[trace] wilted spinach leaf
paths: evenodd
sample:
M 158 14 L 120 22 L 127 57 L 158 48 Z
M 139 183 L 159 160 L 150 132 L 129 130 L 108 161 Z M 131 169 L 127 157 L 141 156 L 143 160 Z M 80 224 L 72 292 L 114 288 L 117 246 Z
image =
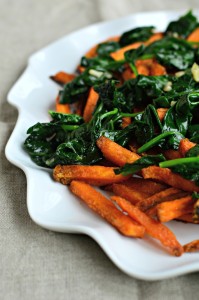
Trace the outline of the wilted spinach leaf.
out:
M 129 164 L 125 164 L 124 167 L 115 170 L 116 175 L 117 174 L 121 174 L 125 176 L 132 174 L 132 175 L 136 173 L 144 168 L 148 167 L 152 165 L 159 165 L 160 162 L 165 161 L 165 157 L 161 154 L 157 154 L 159 155 L 150 155 L 144 156 L 137 160 L 133 163 Z
M 179 37 L 183 38 L 187 38 L 190 33 L 198 26 L 198 22 L 196 17 L 192 14 L 192 11 L 190 11 L 183 16 L 182 16 L 176 21 L 174 21 L 170 22 L 166 30 L 165 34 L 168 35 L 173 35 L 177 34 Z
M 185 70 L 190 67 L 191 67 L 194 62 L 195 54 L 194 48 L 184 40 L 175 38 L 173 37 L 166 37 L 153 43 L 146 48 L 145 53 L 146 54 L 154 54 L 159 63 L 165 66 L 169 69 Z
M 107 42 L 106 42 L 99 44 L 96 51 L 99 56 L 106 56 L 110 54 L 112 52 L 114 52 L 120 48 L 120 44 L 117 42 L 113 41 L 109 41 Z
M 152 26 L 147 26 L 145 27 L 139 27 L 128 31 L 123 33 L 120 38 L 119 42 L 122 47 L 130 44 L 136 42 L 149 40 L 148 39 L 152 36 L 154 27 Z

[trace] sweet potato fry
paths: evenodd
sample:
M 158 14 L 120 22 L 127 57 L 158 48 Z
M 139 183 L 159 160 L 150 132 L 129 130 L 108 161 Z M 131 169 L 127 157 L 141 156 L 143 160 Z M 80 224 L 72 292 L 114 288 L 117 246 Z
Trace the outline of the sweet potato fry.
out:
M 96 53 L 98 47 L 100 43 L 96 45 L 95 45 L 88 50 L 85 54 L 86 57 L 89 58 L 95 57 L 97 55 L 97 51 Z M 119 39 L 119 36 L 112 36 L 114 37 L 110 37 L 102 42 L 102 43 L 110 41 L 115 41 L 116 43 Z
M 181 191 L 178 189 L 173 188 L 169 188 L 165 190 L 164 190 L 149 197 L 142 200 L 143 201 L 138 202 L 136 206 L 143 211 L 145 211 L 151 208 L 157 204 L 158 204 L 166 200 L 168 201 L 170 196 L 174 197 Z
M 146 230 L 146 233 L 153 237 L 154 238 L 158 239 L 164 246 L 168 248 L 169 252 L 173 255 L 178 256 L 182 255 L 183 251 L 183 249 L 179 242 L 177 240 L 174 234 L 164 225 L 157 221 L 152 219 L 129 202 L 125 199 L 117 196 L 112 196 L 111 199 L 117 203 L 122 209 L 123 211 L 127 212 L 130 217 L 131 217 L 140 224 L 144 226 Z
M 192 42 L 199 42 L 199 27 L 197 28 L 188 36 L 187 41 Z
M 193 213 L 188 213 L 186 214 L 181 216 L 175 219 L 176 220 L 177 220 L 189 223 L 198 224 L 199 224 L 199 220 L 194 220 Z
M 153 59 L 146 59 L 144 60 L 137 60 L 135 63 L 135 65 L 137 69 L 138 74 L 148 76 L 157 76 L 164 75 L 166 74 L 166 70 L 164 66 L 160 65 L 158 62 Z M 122 75 L 124 80 L 128 80 L 132 78 L 135 78 L 135 74 L 134 74 L 129 66 L 128 65 Z
M 144 43 L 141 42 L 138 42 L 131 44 L 127 46 L 123 47 L 118 50 L 114 52 L 110 53 L 110 55 L 113 59 L 117 61 L 125 59 L 124 58 L 124 54 L 127 50 L 128 51 L 132 49 L 135 49 L 139 47 Z
M 138 237 L 140 238 L 144 236 L 145 230 L 143 226 L 135 222 L 133 222 L 131 218 L 125 215 L 120 211 L 116 208 L 114 204 L 99 192 L 89 185 L 83 182 L 76 181 L 72 181 L 70 186 L 70 190 L 76 195 L 80 198 L 94 211 L 107 221 L 112 225 L 119 231 L 124 235 L 134 237 Z
M 59 96 L 57 96 L 56 100 L 56 104 L 55 106 L 56 112 L 62 113 L 66 113 L 70 114 L 71 112 L 71 110 L 69 104 L 60 104 L 59 101 Z
M 193 240 L 195 241 L 191 241 L 191 242 L 186 244 L 183 246 L 184 250 L 184 252 L 194 252 L 198 250 L 199 250 L 199 240 Z
M 59 182 L 66 185 L 70 183 L 73 180 L 77 180 L 84 181 L 90 184 L 98 186 L 101 186 L 114 183 L 116 182 L 120 182 L 128 179 L 129 177 L 130 176 L 116 175 L 114 172 L 114 168 L 112 167 L 97 166 L 71 165 L 58 165 L 54 168 L 53 175 L 54 179 Z
M 198 186 L 193 182 L 186 179 L 177 174 L 172 172 L 170 169 L 166 168 L 161 168 L 157 166 L 150 166 L 150 167 L 142 169 L 142 176 L 146 179 L 154 179 L 167 184 L 173 187 L 181 189 L 185 191 L 189 191 L 192 192 L 194 191 L 199 192 L 199 186 Z
M 68 73 L 61 71 L 52 76 L 50 76 L 51 79 L 56 82 L 60 84 L 65 84 L 73 80 L 76 76 L 73 74 Z
M 135 66 L 136 64 L 138 74 L 148 76 L 150 75 L 150 67 L 148 63 L 148 60 L 138 60 L 137 62 L 136 60 Z
M 193 207 L 195 200 L 191 197 L 193 196 L 188 195 L 188 196 L 174 200 L 170 201 L 168 201 L 158 204 L 156 208 L 157 210 L 157 215 L 160 222 L 167 222 L 174 219 L 179 217 L 187 213 L 191 213 L 193 211 Z
M 85 122 L 89 122 L 91 120 L 93 111 L 94 111 L 96 105 L 99 97 L 98 93 L 96 92 L 95 91 L 93 87 L 92 86 L 89 92 L 88 98 L 85 106 L 83 114 L 83 119 L 84 117 Z
M 156 32 L 158 33 L 154 33 L 145 43 L 145 45 L 148 45 L 154 42 L 163 38 L 163 33 L 161 32 Z
M 165 116 L 167 111 L 168 111 L 168 108 L 158 108 L 157 111 L 158 116 L 161 122 L 162 122 Z
M 193 215 L 193 219 L 196 221 L 199 221 L 199 199 L 197 200 L 196 201 L 194 205 Z
M 134 204 L 138 203 L 149 196 L 147 195 L 149 194 L 141 192 L 138 190 L 131 188 L 127 185 L 121 183 L 117 183 L 112 185 L 112 189 L 113 193 L 121 197 L 123 197 L 127 199 L 129 201 Z
M 120 60 L 124 59 L 124 54 L 127 50 L 128 51 L 132 49 L 135 49 L 141 46 L 142 44 L 147 45 L 148 45 L 162 38 L 163 36 L 163 34 L 161 33 L 155 33 L 155 34 L 151 36 L 148 40 L 149 41 L 143 42 L 136 42 L 132 44 L 126 46 L 116 51 L 111 53 L 110 56 L 115 60 Z
M 130 67 L 128 65 L 122 73 L 122 77 L 124 81 L 126 81 L 135 77 L 135 76 Z
M 178 150 L 168 149 L 169 150 L 165 150 L 164 149 L 163 154 L 166 158 L 166 159 L 170 160 L 175 159 L 182 158 L 182 157 L 179 151 Z
M 117 166 L 124 166 L 124 164 L 133 162 L 140 158 L 140 156 L 139 155 L 135 153 L 130 151 L 109 139 L 104 136 L 102 136 L 96 141 L 97 145 L 102 152 L 104 157 L 108 160 L 115 164 Z
M 124 128 L 131 124 L 131 118 L 129 117 L 126 117 L 122 118 L 122 126 L 121 124 L 122 128 Z
M 188 151 L 197 144 L 192 142 L 187 138 L 184 139 L 181 139 L 179 146 L 179 149 L 178 149 L 182 157 L 186 157 L 185 156 L 187 152 Z
M 153 60 L 153 64 L 152 62 L 150 69 L 150 74 L 151 76 L 155 76 L 166 75 L 167 73 L 166 68 L 157 62 L 158 61 Z
M 138 60 L 137 59 L 135 66 L 136 64 L 137 69 L 139 74 L 155 76 L 158 76 L 167 74 L 166 69 L 166 68 L 158 63 L 155 59 L 151 58 L 150 59 Z M 144 69 L 141 68 L 144 67 Z
M 85 54 L 84 56 L 88 58 L 92 58 L 96 56 L 97 56 L 97 49 L 99 45 L 98 43 L 97 45 L 95 45 L 88 50 Z M 119 40 L 119 36 L 114 36 L 112 37 L 111 37 L 103 41 L 102 43 L 104 42 L 113 41 L 117 42 Z M 77 66 L 77 70 L 80 74 L 81 73 L 85 70 L 85 67 L 83 67 L 80 65 Z
M 128 180 L 122 183 L 124 184 L 130 188 L 138 191 L 142 193 L 147 194 L 150 196 L 151 196 L 166 189 L 168 186 L 164 184 L 159 183 L 149 179 L 145 179 L 138 177 L 133 177 Z

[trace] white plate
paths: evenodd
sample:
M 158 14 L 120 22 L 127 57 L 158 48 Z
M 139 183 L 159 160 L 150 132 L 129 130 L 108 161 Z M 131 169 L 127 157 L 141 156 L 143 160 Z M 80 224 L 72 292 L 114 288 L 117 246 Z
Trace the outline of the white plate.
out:
M 66 36 L 36 53 L 29 60 L 28 67 L 8 94 L 8 101 L 19 110 L 18 121 L 6 147 L 6 155 L 9 160 L 25 172 L 27 179 L 27 203 L 29 214 L 35 222 L 43 227 L 54 231 L 86 234 L 94 239 L 117 266 L 126 273 L 137 278 L 148 280 L 158 280 L 199 270 L 199 253 L 185 254 L 181 257 L 172 257 L 154 241 L 146 238 L 142 240 L 124 237 L 103 220 L 91 211 L 78 199 L 70 193 L 67 187 L 53 181 L 52 176 L 52 171 L 39 167 L 33 163 L 28 155 L 23 149 L 23 143 L 26 137 L 26 130 L 38 121 L 43 122 L 49 121 L 48 110 L 53 109 L 55 98 L 58 92 L 58 86 L 50 80 L 49 76 L 61 70 L 69 72 L 74 71 L 82 55 L 93 45 L 111 36 L 117 35 L 134 27 L 146 25 L 154 25 L 160 30 L 164 30 L 169 21 L 175 19 L 184 12 L 152 12 L 133 15 L 124 18 L 103 23 L 95 24 Z M 198 238 L 198 225 L 171 222 L 167 225 L 174 231 L 179 241 L 183 244 Z

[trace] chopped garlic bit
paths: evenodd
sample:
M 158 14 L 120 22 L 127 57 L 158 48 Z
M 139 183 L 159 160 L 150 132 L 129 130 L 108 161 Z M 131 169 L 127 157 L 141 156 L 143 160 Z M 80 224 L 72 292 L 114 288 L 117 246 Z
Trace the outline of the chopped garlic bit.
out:
M 89 72 L 89 74 L 99 78 L 100 77 L 104 74 L 104 72 L 95 70 L 94 69 L 90 69 Z
M 168 81 L 164 87 L 163 90 L 166 92 L 168 92 L 172 90 L 172 82 L 170 81 Z
M 175 73 L 175 77 L 179 78 L 180 77 L 184 75 L 185 73 L 185 71 L 180 71 Z
M 196 63 L 194 63 L 191 69 L 192 74 L 195 81 L 198 82 L 199 82 L 199 65 Z
M 110 79 L 111 77 L 112 79 L 112 75 L 110 73 L 106 72 L 104 74 L 106 78 Z
M 112 76 L 110 73 L 96 70 L 92 69 L 90 69 L 89 72 L 89 74 L 95 77 L 99 78 L 104 75 L 105 77 L 109 79 L 113 77 Z
M 170 105 L 171 107 L 175 105 L 177 101 L 171 101 Z
M 175 38 L 179 38 L 179 34 L 176 32 L 175 32 L 171 35 Z

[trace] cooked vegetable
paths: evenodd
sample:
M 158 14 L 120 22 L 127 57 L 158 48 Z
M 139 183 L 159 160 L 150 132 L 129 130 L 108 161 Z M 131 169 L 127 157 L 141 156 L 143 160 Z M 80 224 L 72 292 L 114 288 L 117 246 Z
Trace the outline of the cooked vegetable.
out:
M 158 180 L 171 186 L 181 189 L 185 191 L 189 191 L 191 192 L 195 191 L 199 192 L 199 186 L 198 186 L 192 181 L 185 179 L 179 175 L 174 173 L 168 168 L 161 168 L 157 166 L 150 166 L 150 167 L 143 169 L 142 172 L 143 177 L 147 179 L 153 179 Z
M 104 196 L 89 185 L 83 182 L 76 181 L 72 181 L 70 187 L 71 191 L 80 198 L 92 209 L 97 213 L 103 218 L 107 220 L 110 224 L 117 228 L 121 233 L 127 236 L 134 237 L 143 237 L 145 230 L 143 226 L 135 222 L 129 217 L 125 215 L 115 207 L 113 203 Z
M 122 166 L 126 164 L 127 163 L 133 162 L 139 159 L 141 157 L 137 154 L 132 152 L 112 141 L 104 136 L 101 136 L 97 141 L 97 145 L 102 152 L 104 157 L 108 160 L 115 164 L 117 166 Z
M 24 147 L 34 162 L 40 166 L 54 169 L 53 174 L 55 180 L 64 184 L 70 184 L 71 191 L 83 200 L 92 209 L 98 213 L 126 236 L 143 237 L 145 231 L 162 242 L 172 254 L 179 256 L 184 252 L 173 233 L 158 221 L 164 222 L 175 219 L 192 223 L 199 224 L 199 80 L 199 24 L 197 19 L 190 11 L 177 20 L 170 22 L 164 32 L 155 32 L 154 26 L 147 26 L 130 29 L 119 36 L 112 37 L 92 47 L 82 57 L 74 74 L 61 71 L 50 78 L 61 86 L 55 101 L 55 112 L 50 111 L 51 121 L 44 123 L 37 123 L 28 129 Z M 101 187 L 106 191 L 117 195 L 112 198 L 129 216 L 125 215 L 119 208 L 88 184 Z M 183 248 L 188 249 L 198 249 L 198 241 Z
M 71 166 L 63 165 L 57 165 L 54 169 L 53 175 L 55 180 L 62 183 L 67 185 L 68 184 L 73 180 L 77 180 L 84 181 L 90 184 L 98 186 L 101 186 L 116 182 L 120 182 L 128 179 L 130 177 L 121 175 L 115 175 L 113 167 L 97 166 L 87 166 L 69 165 Z
M 141 209 L 143 211 L 145 211 L 153 207 L 162 202 L 170 200 L 170 196 L 174 197 L 173 196 L 180 193 L 180 190 L 175 188 L 168 188 L 153 195 L 144 199 L 138 203 L 137 207 Z
M 184 252 L 193 252 L 199 250 L 199 240 L 195 240 L 193 241 L 192 241 L 189 243 L 183 246 L 184 250 Z
M 193 210 L 193 205 L 195 200 L 190 196 L 187 196 L 185 197 L 170 201 L 166 201 L 157 205 L 156 209 L 157 211 L 157 215 L 160 222 L 167 222 L 174 219 L 179 217 L 187 213 L 191 213 Z
M 182 247 L 177 240 L 174 234 L 165 226 L 159 222 L 152 219 L 145 214 L 136 207 L 129 202 L 123 198 L 116 196 L 114 196 L 110 198 L 117 203 L 122 209 L 123 211 L 127 212 L 130 217 L 131 217 L 140 224 L 145 227 L 147 233 L 154 238 L 158 239 L 164 246 L 168 248 L 172 255 L 178 256 L 182 255 L 183 251 Z

